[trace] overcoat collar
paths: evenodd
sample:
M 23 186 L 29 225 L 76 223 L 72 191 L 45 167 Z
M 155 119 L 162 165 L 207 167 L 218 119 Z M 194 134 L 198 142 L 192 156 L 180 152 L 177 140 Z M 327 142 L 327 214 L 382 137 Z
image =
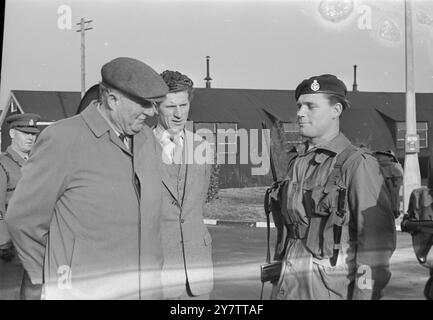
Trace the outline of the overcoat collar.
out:
M 133 156 L 131 152 L 118 137 L 107 121 L 101 114 L 97 109 L 99 102 L 94 99 L 85 110 L 81 114 L 83 119 L 93 133 L 98 138 L 102 137 L 104 134 L 108 132 L 111 141 L 125 152 L 131 156 Z

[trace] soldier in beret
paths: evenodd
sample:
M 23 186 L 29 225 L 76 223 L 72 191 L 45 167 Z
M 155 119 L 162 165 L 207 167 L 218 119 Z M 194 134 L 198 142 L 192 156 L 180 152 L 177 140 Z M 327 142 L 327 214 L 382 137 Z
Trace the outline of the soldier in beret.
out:
M 145 125 L 145 119 L 155 114 L 155 103 L 165 98 L 168 89 L 161 76 L 146 64 L 136 59 L 121 57 L 107 63 L 101 68 L 100 100 L 95 100 L 78 115 L 52 124 L 43 131 L 38 139 L 31 157 L 23 170 L 23 176 L 10 203 L 6 220 L 13 241 L 25 268 L 34 284 L 44 283 L 44 299 L 158 299 L 162 296 L 160 275 L 163 260 L 160 236 L 160 213 L 162 190 L 155 140 L 151 129 Z
M 210 181 L 211 164 L 207 163 L 200 163 L 194 159 L 194 149 L 203 143 L 207 143 L 203 138 L 193 133 L 191 128 L 186 125 L 193 93 L 193 82 L 189 77 L 176 71 L 165 70 L 161 75 L 168 87 L 169 92 L 164 100 L 158 104 L 158 123 L 153 131 L 161 147 L 161 158 L 163 190 L 163 204 L 161 230 L 163 244 L 164 260 L 162 279 L 164 297 L 170 299 L 208 299 L 213 288 L 213 271 L 211 237 L 203 221 L 203 209 Z
M 34 145 L 37 135 L 40 131 L 37 126 L 37 123 L 40 119 L 40 115 L 29 113 L 9 115 L 6 120 L 10 128 L 9 132 L 11 139 L 11 144 L 4 153 L 0 155 L 0 300 L 39 299 L 41 287 L 40 285 L 32 285 L 17 255 L 11 240 L 4 220 L 9 201 L 13 194 L 17 184 L 21 177 L 21 168 L 27 159 Z
M 307 79 L 300 83 L 296 89 L 295 96 L 298 109 L 297 118 L 301 135 L 306 138 L 306 142 L 296 148 L 297 156 L 290 162 L 287 175 L 280 187 L 280 198 L 274 198 L 278 202 L 288 236 L 277 245 L 276 257 L 282 260 L 282 267 L 279 279 L 274 285 L 272 298 L 281 300 L 306 299 L 334 300 L 339 299 L 379 299 L 390 278 L 389 262 L 396 245 L 395 223 L 391 205 L 390 195 L 384 187 L 384 178 L 381 173 L 378 161 L 371 153 L 355 148 L 352 144 L 340 131 L 340 116 L 351 106 L 346 97 L 346 85 L 334 75 L 326 74 Z

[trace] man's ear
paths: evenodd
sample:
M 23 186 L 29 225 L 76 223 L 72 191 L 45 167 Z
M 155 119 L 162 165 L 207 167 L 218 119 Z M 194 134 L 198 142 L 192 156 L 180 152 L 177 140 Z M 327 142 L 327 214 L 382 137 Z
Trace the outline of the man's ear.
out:
M 332 109 L 334 113 L 335 118 L 339 118 L 340 117 L 342 113 L 344 108 L 343 109 L 343 105 L 339 102 L 335 104 L 332 107 Z
M 115 109 L 119 104 L 121 96 L 120 93 L 117 92 L 113 90 L 110 90 L 107 94 L 107 98 L 106 100 L 108 105 L 111 110 Z
M 10 129 L 9 132 L 10 138 L 13 139 L 14 139 L 16 131 L 14 130 L 16 129 Z

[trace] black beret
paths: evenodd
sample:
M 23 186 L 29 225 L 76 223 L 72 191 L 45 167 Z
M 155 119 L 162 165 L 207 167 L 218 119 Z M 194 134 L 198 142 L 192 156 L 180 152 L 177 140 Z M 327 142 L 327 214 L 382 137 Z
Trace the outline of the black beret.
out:
M 162 100 L 168 92 L 168 88 L 161 77 L 156 71 L 146 64 L 136 59 L 125 57 L 119 57 L 105 64 L 101 69 L 102 81 L 105 84 L 135 98 L 147 100 L 150 99 Z
M 301 95 L 305 94 L 324 93 L 333 94 L 340 97 L 348 104 L 343 106 L 345 107 L 350 106 L 349 102 L 346 99 L 347 89 L 345 84 L 339 79 L 335 76 L 330 74 L 324 74 L 319 76 L 314 76 L 308 79 L 303 80 L 297 87 L 295 93 L 295 99 L 297 100 Z
M 28 133 L 33 133 L 35 134 L 40 132 L 39 128 L 37 127 L 37 123 L 40 119 L 40 116 L 36 114 L 32 113 L 25 113 L 23 114 L 17 114 L 11 115 L 6 118 L 6 122 L 10 124 L 10 128 L 12 129 L 16 129 L 23 132 Z

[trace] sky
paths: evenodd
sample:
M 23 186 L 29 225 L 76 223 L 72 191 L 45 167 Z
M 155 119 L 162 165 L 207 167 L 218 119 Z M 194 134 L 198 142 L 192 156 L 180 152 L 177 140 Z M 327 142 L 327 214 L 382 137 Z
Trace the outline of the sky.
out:
M 199 1 L 175 0 L 6 0 L 0 92 L 0 110 L 6 104 L 10 90 L 46 90 L 81 91 L 80 60 L 81 39 L 77 24 L 81 18 L 92 21 L 88 26 L 94 29 L 85 32 L 86 46 L 86 88 L 100 81 L 100 70 L 103 64 L 119 56 L 133 57 L 142 60 L 159 72 L 169 69 L 177 70 L 190 76 L 196 87 L 205 87 L 206 56 L 210 56 L 210 70 L 213 88 L 287 89 L 292 90 L 304 79 L 314 75 L 332 73 L 342 79 L 351 91 L 353 80 L 353 64 L 357 65 L 357 81 L 359 91 L 405 92 L 405 25 L 403 0 L 307 0 L 253 1 L 203 0 Z M 417 92 L 433 92 L 433 0 L 412 0 L 415 86 Z

